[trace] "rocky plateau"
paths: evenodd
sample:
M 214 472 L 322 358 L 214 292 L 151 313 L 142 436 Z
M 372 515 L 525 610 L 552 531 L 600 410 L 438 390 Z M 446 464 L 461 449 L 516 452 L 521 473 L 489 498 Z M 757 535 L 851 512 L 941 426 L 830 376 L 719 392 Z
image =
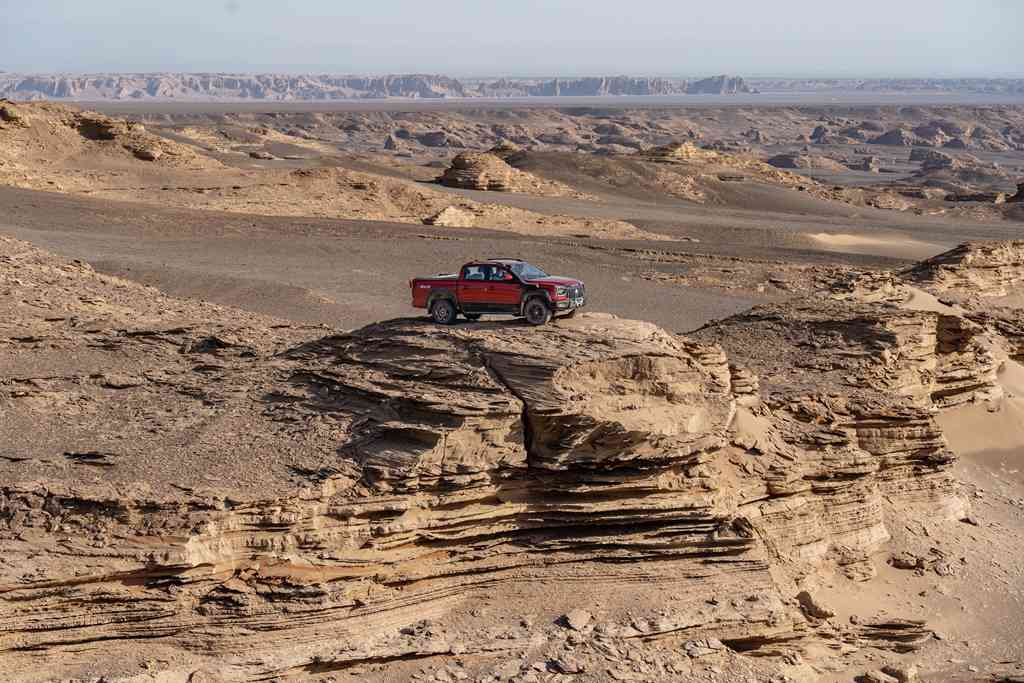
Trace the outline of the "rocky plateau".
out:
M 0 406 L 3 410 L 0 503 L 0 662 L 16 680 L 150 680 L 265 680 L 356 675 L 363 681 L 430 675 L 436 680 L 554 680 L 582 673 L 589 681 L 701 677 L 701 656 L 739 677 L 779 676 L 775 662 L 789 662 L 788 675 L 807 680 L 879 652 L 899 666 L 937 642 L 934 625 L 886 610 L 841 623 L 813 597 L 823 571 L 870 584 L 902 527 L 919 518 L 954 525 L 971 514 L 970 503 L 952 473 L 957 459 L 936 416 L 968 404 L 996 406 L 1005 399 L 999 372 L 1020 356 L 1020 309 L 914 305 L 931 291 L 997 296 L 1021 280 L 1022 244 L 968 244 L 904 274 L 853 273 L 807 296 L 752 309 L 681 337 L 650 324 L 595 313 L 539 329 L 493 322 L 437 327 L 417 319 L 391 320 L 348 332 L 299 325 L 200 302 L 177 299 L 4 237 L 0 254 Z M 486 619 L 496 599 L 522 612 L 516 625 Z M 600 614 L 579 608 L 602 595 Z

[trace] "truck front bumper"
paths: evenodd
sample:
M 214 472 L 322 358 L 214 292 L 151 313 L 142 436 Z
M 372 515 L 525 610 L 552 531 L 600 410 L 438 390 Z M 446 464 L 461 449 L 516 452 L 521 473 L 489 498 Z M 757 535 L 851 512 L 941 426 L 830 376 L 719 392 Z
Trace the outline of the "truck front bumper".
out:
M 570 298 L 555 302 L 555 306 L 556 312 L 565 312 L 584 307 L 586 304 L 586 297 L 584 296 L 574 298 Z

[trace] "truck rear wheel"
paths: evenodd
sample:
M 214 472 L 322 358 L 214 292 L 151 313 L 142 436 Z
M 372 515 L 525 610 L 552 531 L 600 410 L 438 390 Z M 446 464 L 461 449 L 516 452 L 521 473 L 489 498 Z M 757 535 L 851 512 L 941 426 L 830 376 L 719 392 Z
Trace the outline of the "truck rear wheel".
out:
M 429 312 L 433 321 L 439 324 L 452 324 L 455 320 L 457 312 L 452 302 L 446 299 L 441 299 L 436 301 L 432 304 Z
M 551 309 L 541 297 L 535 297 L 528 299 L 524 307 L 524 315 L 528 323 L 535 326 L 543 325 L 550 321 L 552 314 Z

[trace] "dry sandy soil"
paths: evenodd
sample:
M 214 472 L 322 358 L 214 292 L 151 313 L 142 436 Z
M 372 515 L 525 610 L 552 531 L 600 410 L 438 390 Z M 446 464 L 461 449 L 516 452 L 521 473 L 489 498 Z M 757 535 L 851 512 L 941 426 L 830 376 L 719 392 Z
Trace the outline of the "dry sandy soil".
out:
M 937 199 L 923 190 L 1014 193 L 1020 109 L 1009 107 L 851 111 L 782 109 L 566 111 L 152 114 L 131 123 L 56 105 L 0 103 L 0 471 L 0 659 L 9 680 L 166 681 L 272 680 L 687 681 L 1015 680 L 1023 677 L 1024 382 L 1024 244 L 1018 242 L 1020 203 Z M 486 256 L 518 256 L 588 283 L 589 314 L 537 330 L 502 318 L 439 329 L 410 314 L 407 279 Z M 892 174 L 836 170 L 863 146 L 900 160 Z M 931 147 L 849 142 L 856 130 L 879 137 L 894 129 L 932 136 Z M 464 168 L 456 188 L 434 182 L 466 150 L 494 156 Z M 909 155 L 918 148 L 950 154 L 930 178 Z M 783 169 L 765 162 L 781 153 L 824 158 Z M 935 144 L 959 130 L 967 150 Z

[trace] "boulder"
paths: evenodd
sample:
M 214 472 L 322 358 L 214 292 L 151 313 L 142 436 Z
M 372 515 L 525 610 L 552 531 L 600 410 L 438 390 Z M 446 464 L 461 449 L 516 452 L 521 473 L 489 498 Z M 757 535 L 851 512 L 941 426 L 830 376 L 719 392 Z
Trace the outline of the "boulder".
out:
M 901 665 L 891 664 L 882 667 L 882 672 L 894 678 L 900 683 L 916 683 L 919 679 L 919 669 L 915 664 Z
M 476 226 L 477 216 L 471 212 L 456 206 L 449 206 L 436 213 L 424 219 L 424 224 L 448 227 L 457 227 L 461 228 L 472 227 Z
M 132 147 L 131 146 L 131 151 L 136 158 L 146 161 L 155 161 L 163 155 L 163 150 L 154 145 L 141 145 Z
M 801 591 L 796 597 L 802 611 L 808 616 L 815 619 L 827 619 L 835 616 L 835 612 L 831 609 L 825 606 L 819 601 L 814 598 L 808 591 Z
M 575 609 L 562 616 L 560 621 L 564 625 L 572 630 L 581 631 L 589 625 L 592 619 L 591 613 L 585 610 L 579 609 Z
M 0 123 L 14 125 L 22 127 L 27 127 L 29 118 L 27 112 L 8 100 L 0 100 Z

